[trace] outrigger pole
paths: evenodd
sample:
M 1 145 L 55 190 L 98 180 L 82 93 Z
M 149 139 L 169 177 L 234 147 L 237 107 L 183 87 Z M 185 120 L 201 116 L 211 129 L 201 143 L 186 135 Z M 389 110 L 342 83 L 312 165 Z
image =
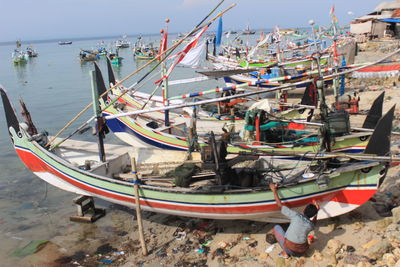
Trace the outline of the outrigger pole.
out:
M 154 108 L 146 110 L 139 110 L 130 112 L 111 115 L 105 117 L 106 120 L 127 116 L 148 113 L 152 112 L 168 110 L 181 108 L 185 107 L 201 105 L 206 104 L 239 98 L 265 93 L 273 92 L 279 90 L 304 84 L 312 82 L 315 79 L 308 79 L 298 82 L 289 84 L 285 84 L 274 88 L 259 90 L 255 92 L 251 92 L 234 95 L 199 101 L 173 105 L 166 107 L 162 107 Z M 360 66 L 360 67 L 345 71 L 334 74 L 328 75 L 322 78 L 332 78 L 341 75 L 347 74 L 369 66 L 377 64 L 382 61 L 400 52 L 400 49 L 397 50 L 388 55 L 381 59 L 368 65 Z M 263 82 L 263 80 L 258 81 L 246 83 L 235 86 L 227 87 L 223 88 L 224 90 L 229 88 L 234 89 L 256 84 L 259 82 Z

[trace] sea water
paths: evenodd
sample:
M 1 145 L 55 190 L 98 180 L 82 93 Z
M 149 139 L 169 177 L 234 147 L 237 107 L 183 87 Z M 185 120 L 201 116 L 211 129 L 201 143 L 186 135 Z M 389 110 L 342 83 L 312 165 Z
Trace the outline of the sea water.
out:
M 1 153 L 0 162 L 0 266 L 22 266 L 24 260 L 11 255 L 16 249 L 24 246 L 32 240 L 58 240 L 57 244 L 62 244 L 60 249 L 67 254 L 73 254 L 74 249 L 88 244 L 87 239 L 101 241 L 116 236 L 114 231 L 110 231 L 110 227 L 116 231 L 115 225 L 121 220 L 129 220 L 129 214 L 115 212 L 113 217 L 113 206 L 98 200 L 96 204 L 107 208 L 108 215 L 94 224 L 88 225 L 70 222 L 68 217 L 76 213 L 72 200 L 76 195 L 61 190 L 45 183 L 26 168 L 16 155 L 9 137 L 2 105 L 0 103 L 0 149 Z M 91 102 L 91 85 L 89 72 L 95 69 L 92 62 L 81 63 L 78 56 L 81 49 L 92 49 L 102 40 L 108 45 L 117 39 L 76 40 L 70 45 L 59 45 L 55 41 L 30 44 L 40 54 L 35 58 L 30 58 L 26 64 L 14 65 L 10 56 L 16 45 L 0 45 L 0 83 L 5 89 L 19 114 L 20 110 L 18 101 L 22 97 L 39 132 L 45 131 L 54 136 L 65 124 Z M 114 67 L 116 77 L 120 80 L 148 62 L 146 61 L 135 61 L 132 48 L 120 49 L 118 54 L 124 58 L 122 65 Z M 169 96 L 223 86 L 221 81 L 213 80 L 199 83 L 175 86 L 170 88 Z M 177 67 L 170 79 L 192 78 L 195 74 L 194 70 Z M 77 128 L 76 127 L 93 115 L 91 108 L 60 136 L 65 136 Z M 154 83 L 160 76 L 158 68 L 151 76 L 151 81 L 139 89 L 145 92 L 151 92 L 155 87 Z M 131 79 L 123 84 L 129 87 L 156 64 L 153 63 Z M 103 71 L 105 81 L 107 82 L 106 59 L 101 57 L 97 62 Z M 145 42 L 152 42 L 158 47 L 159 35 L 143 37 Z M 122 143 L 111 133 L 106 136 L 105 142 L 114 143 Z M 81 138 L 95 140 L 88 132 L 85 136 L 75 136 L 72 138 Z M 23 43 L 21 49 L 25 49 L 29 43 Z M 132 44 L 137 40 L 131 37 Z

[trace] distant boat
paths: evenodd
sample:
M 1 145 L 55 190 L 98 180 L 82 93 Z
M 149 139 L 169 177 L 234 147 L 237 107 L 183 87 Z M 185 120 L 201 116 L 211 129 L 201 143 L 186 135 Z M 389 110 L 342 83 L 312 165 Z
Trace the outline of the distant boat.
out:
M 127 41 L 127 36 L 125 35 L 121 37 L 123 38 L 122 39 L 117 40 L 115 44 L 117 48 L 129 48 L 131 44 L 131 43 L 128 39 Z
M 12 59 L 14 64 L 23 64 L 27 62 L 28 58 L 28 54 L 20 50 L 19 48 L 21 48 L 21 41 L 17 40 L 19 41 L 16 41 L 16 50 L 15 48 L 12 54 Z
M 28 56 L 29 57 L 36 57 L 38 56 L 38 52 L 34 50 L 30 45 L 28 48 L 27 46 L 26 53 Z
M 12 54 L 12 59 L 14 64 L 22 64 L 26 63 L 28 58 L 28 54 L 27 54 L 22 51 L 16 48 Z
M 225 34 L 225 35 L 230 34 L 237 34 L 237 31 L 231 30 L 230 31 L 226 31 Z
M 72 41 L 59 41 L 58 44 L 61 45 L 68 45 L 72 44 Z
M 99 56 L 95 51 L 85 50 L 81 50 L 79 54 L 79 57 L 81 62 L 96 61 L 99 57 Z
M 139 37 L 135 44 L 135 46 L 133 50 L 133 54 L 136 59 L 145 60 L 150 60 L 154 58 L 159 53 L 158 48 L 154 47 L 153 44 L 154 43 L 145 44 L 142 42 L 142 38 L 140 37 Z
M 249 24 L 246 29 L 241 33 L 244 35 L 252 35 L 256 33 L 256 31 L 250 30 Z
M 122 62 L 122 60 L 123 58 L 119 56 L 119 49 L 117 46 L 115 53 L 110 52 L 109 58 L 112 64 L 116 65 L 120 65 Z

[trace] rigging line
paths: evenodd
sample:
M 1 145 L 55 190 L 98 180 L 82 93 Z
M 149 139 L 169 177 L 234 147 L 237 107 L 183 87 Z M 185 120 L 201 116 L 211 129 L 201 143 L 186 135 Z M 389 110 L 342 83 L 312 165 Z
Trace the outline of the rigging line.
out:
M 203 25 L 201 25 L 205 20 L 211 16 L 211 14 L 218 8 L 214 8 L 198 25 L 202 26 L 197 26 L 190 32 L 172 46 L 165 51 L 159 54 L 153 59 L 149 61 L 141 67 L 130 74 L 112 86 L 103 93 L 98 97 L 100 98 L 105 95 L 110 91 L 120 85 L 124 82 L 155 61 L 159 59 L 156 65 L 146 74 L 140 79 L 135 83 L 137 84 L 143 81 L 145 77 L 146 77 L 168 57 L 178 46 L 182 44 L 184 40 L 191 36 L 202 28 L 206 25 L 210 24 L 216 20 L 231 9 L 237 5 L 232 3 L 232 5 L 220 12 L 206 23 Z M 90 108 L 94 103 L 90 103 L 80 112 L 67 123 L 44 147 L 49 147 L 59 135 L 67 129 L 73 122 Z M 94 116 L 86 122 L 71 134 L 52 147 L 50 147 L 50 150 L 55 148 L 63 142 L 68 139 L 77 132 L 84 127 L 94 119 Z M 223 0 L 216 6 L 220 6 L 225 0 Z M 120 97 L 126 93 L 125 91 Z M 117 98 L 114 102 L 118 100 Z

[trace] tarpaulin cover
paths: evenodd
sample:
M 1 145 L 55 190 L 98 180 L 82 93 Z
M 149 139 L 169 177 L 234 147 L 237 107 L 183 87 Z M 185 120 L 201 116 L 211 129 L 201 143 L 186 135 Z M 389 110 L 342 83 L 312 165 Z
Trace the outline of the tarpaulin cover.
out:
M 381 19 L 378 21 L 393 23 L 400 23 L 400 19 L 389 18 L 387 19 Z

